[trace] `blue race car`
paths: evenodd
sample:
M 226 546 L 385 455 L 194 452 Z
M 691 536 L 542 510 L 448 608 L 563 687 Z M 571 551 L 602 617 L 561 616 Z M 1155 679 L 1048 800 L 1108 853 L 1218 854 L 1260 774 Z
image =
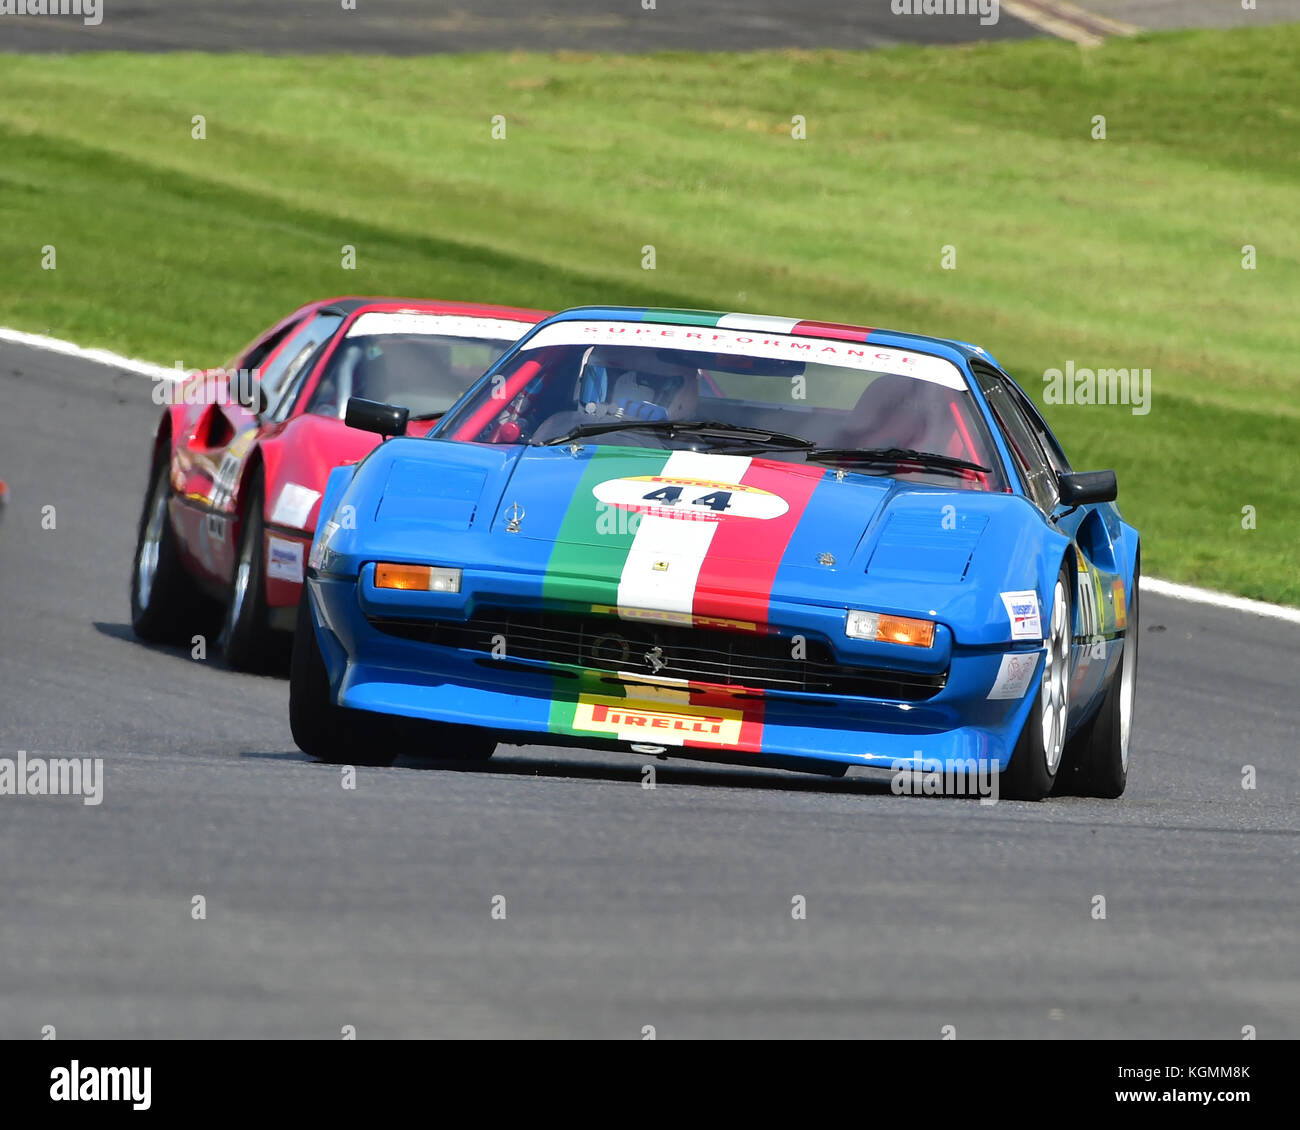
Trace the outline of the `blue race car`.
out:
M 559 744 L 843 775 L 849 767 L 995 773 L 1002 795 L 1037 800 L 1054 791 L 1116 798 L 1126 786 L 1135 691 L 1140 553 L 1138 532 L 1120 518 L 1113 471 L 1075 472 L 1030 399 L 984 350 L 964 343 L 843 325 L 736 314 L 631 308 L 574 308 L 539 323 L 474 385 L 427 438 L 404 438 L 404 407 L 352 400 L 348 422 L 390 438 L 359 463 L 331 473 L 309 562 L 291 672 L 291 725 L 299 747 L 326 762 L 385 763 L 411 748 L 444 757 L 489 758 L 498 742 Z

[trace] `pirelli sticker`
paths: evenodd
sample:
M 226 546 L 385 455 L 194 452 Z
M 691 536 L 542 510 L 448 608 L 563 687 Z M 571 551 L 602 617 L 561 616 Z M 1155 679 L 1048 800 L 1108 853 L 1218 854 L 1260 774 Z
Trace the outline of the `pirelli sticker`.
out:
M 657 743 L 664 745 L 703 744 L 732 747 L 739 744 L 745 719 L 742 710 L 715 706 L 694 706 L 684 703 L 669 710 L 661 703 L 602 696 L 581 696 L 576 703 L 573 724 L 573 730 L 604 735 L 622 740 Z

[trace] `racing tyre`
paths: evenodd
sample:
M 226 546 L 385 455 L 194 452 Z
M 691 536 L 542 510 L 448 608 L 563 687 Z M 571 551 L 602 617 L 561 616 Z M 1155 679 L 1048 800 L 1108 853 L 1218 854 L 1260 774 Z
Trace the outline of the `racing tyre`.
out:
M 350 709 L 336 705 L 330 697 L 328 678 L 310 612 L 305 584 L 299 606 L 290 667 L 290 726 L 296 744 L 304 752 L 326 763 L 389 767 L 400 753 L 465 762 L 487 761 L 495 751 L 496 739 L 490 732 L 468 727 Z
M 1063 566 L 1056 581 L 1050 607 L 1043 673 L 1034 705 L 1027 718 L 1008 765 L 1002 772 L 999 787 L 1000 795 L 1009 799 L 1039 801 L 1051 792 L 1062 762 L 1069 702 L 1071 637 L 1073 625 L 1070 574 Z
M 386 715 L 391 741 L 398 752 L 414 756 L 466 763 L 485 762 L 493 756 L 497 742 L 492 732 L 473 727 Z
M 1057 791 L 1074 795 L 1112 799 L 1121 796 L 1126 787 L 1132 724 L 1135 703 L 1139 632 L 1138 570 L 1135 569 L 1132 590 L 1129 597 L 1120 668 L 1112 677 L 1101 704 L 1092 718 L 1068 744 Z
M 225 658 L 232 668 L 243 671 L 263 671 L 272 665 L 277 650 L 268 618 L 265 585 L 266 560 L 263 509 L 263 471 L 259 467 L 252 472 L 248 486 L 234 576 L 222 633 Z
M 305 584 L 299 605 L 290 666 L 290 726 L 295 743 L 305 753 L 327 763 L 378 766 L 391 765 L 395 755 L 391 746 L 384 741 L 380 725 L 383 717 L 338 706 L 331 699 L 327 673 L 310 613 L 308 590 Z
M 140 639 L 153 643 L 189 644 L 195 631 L 206 635 L 215 619 L 216 606 L 201 591 L 185 569 L 168 514 L 169 484 L 169 445 L 164 443 L 155 456 L 139 524 L 136 549 L 133 561 L 130 595 L 132 628 Z

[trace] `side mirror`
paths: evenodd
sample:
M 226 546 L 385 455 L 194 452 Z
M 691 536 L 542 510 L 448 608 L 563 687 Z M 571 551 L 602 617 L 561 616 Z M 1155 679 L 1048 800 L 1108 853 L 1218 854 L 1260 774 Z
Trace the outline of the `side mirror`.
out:
M 405 434 L 410 414 L 408 408 L 364 399 L 359 397 L 351 397 L 347 403 L 345 413 L 345 424 L 350 427 L 379 434 L 386 439 L 392 436 Z
M 1112 470 L 1064 473 L 1058 476 L 1060 500 L 1063 505 L 1075 507 L 1083 505 L 1116 501 L 1118 491 L 1116 473 Z

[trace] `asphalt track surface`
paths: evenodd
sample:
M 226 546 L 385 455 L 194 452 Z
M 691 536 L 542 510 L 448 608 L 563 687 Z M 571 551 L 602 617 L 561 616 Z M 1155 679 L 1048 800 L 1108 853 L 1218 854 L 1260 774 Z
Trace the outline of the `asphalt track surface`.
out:
M 361 1037 L 492 1036 L 638 1037 L 651 1024 L 659 1037 L 936 1037 L 951 1023 L 960 1037 L 1239 1037 L 1248 1024 L 1263 1038 L 1300 1036 L 1297 734 L 1300 627 L 1146 596 L 1134 760 L 1128 793 L 1117 803 L 1067 799 L 1035 804 L 896 797 L 879 776 L 830 781 L 772 771 L 658 763 L 657 789 L 642 789 L 640 758 L 507 746 L 481 771 L 424 761 L 359 771 L 356 790 L 343 790 L 340 771 L 299 755 L 287 729 L 287 683 L 135 642 L 128 626 L 127 579 L 155 409 L 147 378 L 15 346 L 0 346 L 0 470 L 13 494 L 0 534 L 0 757 L 78 755 L 105 759 L 103 803 L 88 807 L 76 798 L 0 796 L 0 1037 L 33 1037 L 52 1024 L 60 1037 L 337 1037 L 349 1023 Z M 206 897 L 206 920 L 191 917 L 193 896 Z M 1254 765 L 1258 788 L 1242 789 L 1244 765 Z M 807 919 L 792 918 L 794 897 L 806 898 Z M 505 896 L 506 919 L 491 917 L 496 895 Z M 1092 918 L 1096 895 L 1106 897 L 1106 919 Z M 43 507 L 54 506 L 54 529 L 42 529 Z
M 658 0 L 651 11 L 635 0 L 360 0 L 353 10 L 344 10 L 341 0 L 101 0 L 102 22 L 88 26 L 77 16 L 0 16 L 0 52 L 159 51 L 247 51 L 296 54 L 332 52 L 398 54 L 516 50 L 555 51 L 751 50 L 781 48 L 871 48 L 907 43 L 940 45 L 1037 36 L 1046 32 L 1000 9 L 996 23 L 985 25 L 978 14 L 921 16 L 893 13 L 890 0 Z M 1160 29 L 1196 26 L 1248 26 L 1300 19 L 1300 0 L 1267 0 L 1250 11 L 1231 0 L 1076 0 L 1075 7 L 1143 28 Z M 1031 0 L 1031 6 L 1043 11 L 1044 0 Z M 1045 0 L 1049 16 L 1055 0 Z
M 353 11 L 334 0 L 102 0 L 102 23 L 88 27 L 77 17 L 0 17 L 0 51 L 174 50 L 292 53 L 340 52 L 398 54 L 508 50 L 648 51 L 751 50 L 769 48 L 869 48 L 908 42 L 943 44 L 1022 37 L 1040 33 L 1004 13 L 994 25 L 982 26 L 978 15 L 926 17 L 894 15 L 887 0 L 658 0 L 653 10 L 644 9 L 640 0 L 374 0 L 359 0 Z

